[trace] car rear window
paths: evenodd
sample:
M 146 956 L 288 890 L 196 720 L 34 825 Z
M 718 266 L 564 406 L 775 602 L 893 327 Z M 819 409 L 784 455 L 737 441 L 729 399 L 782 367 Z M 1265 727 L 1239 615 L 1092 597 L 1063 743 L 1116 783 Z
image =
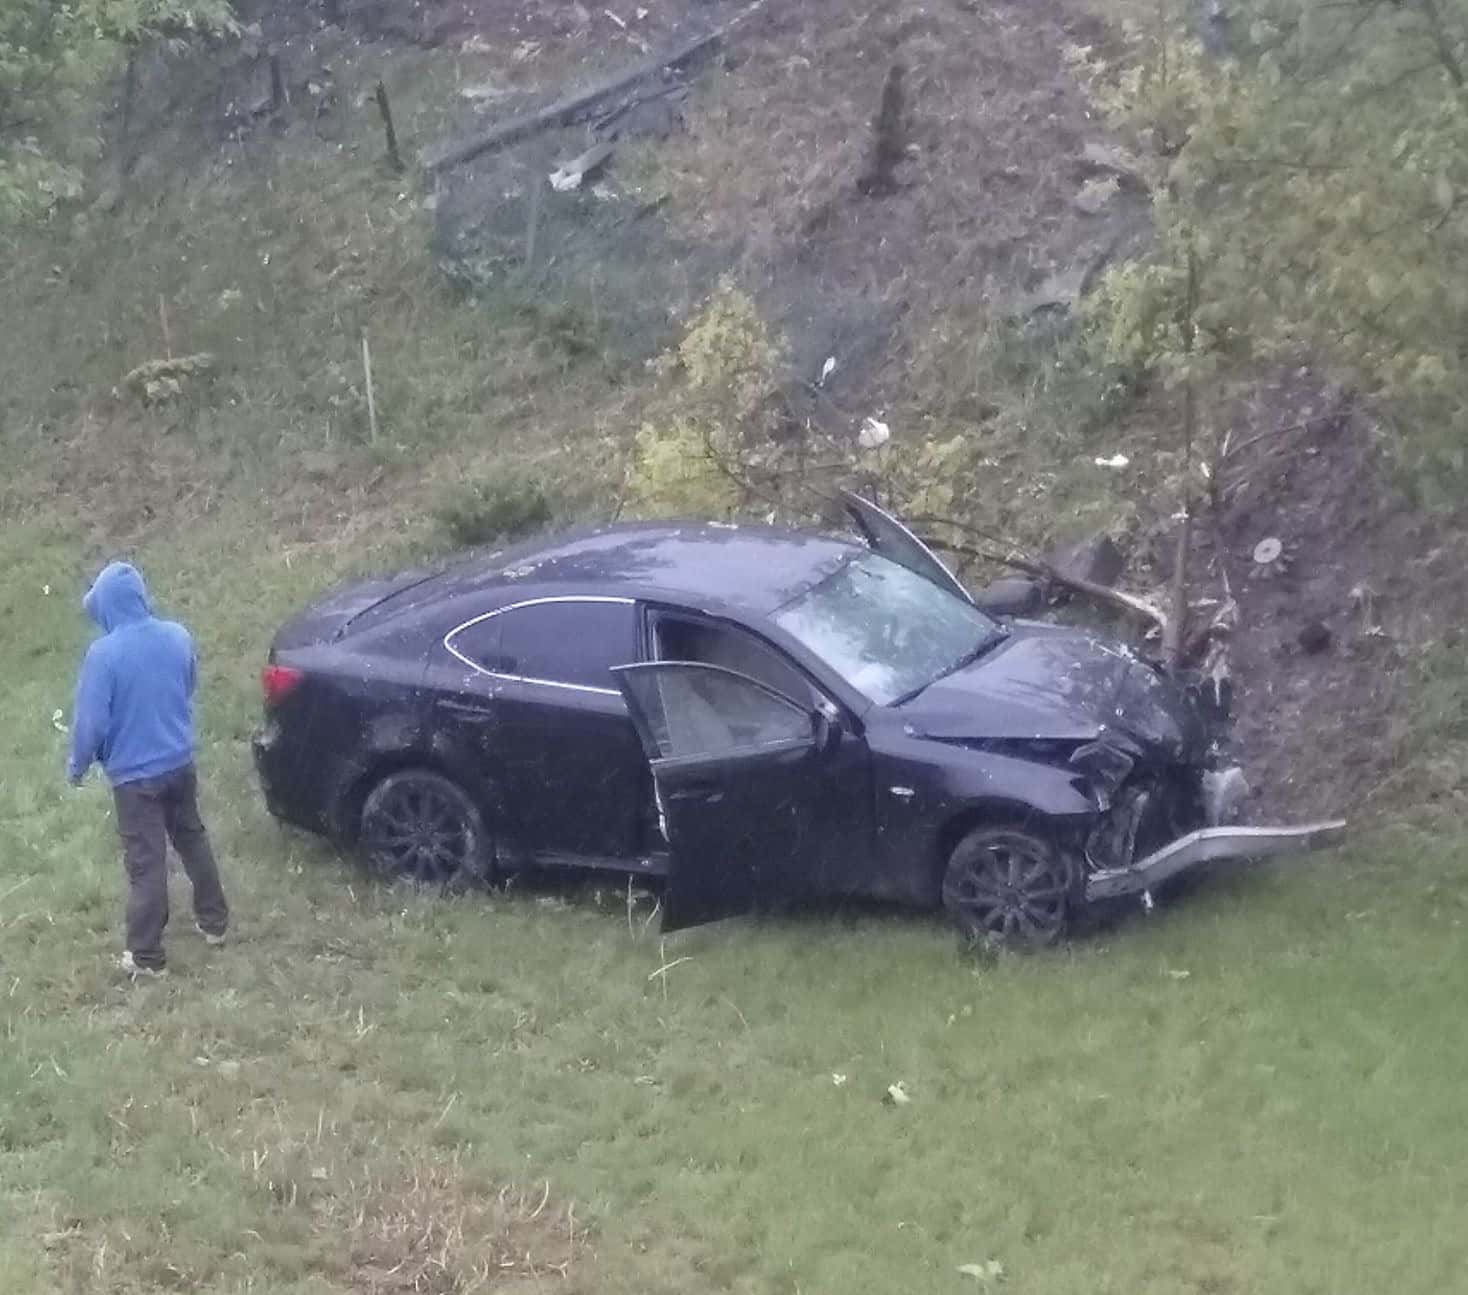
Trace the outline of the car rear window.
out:
M 523 679 L 618 691 L 611 667 L 635 662 L 638 656 L 635 608 L 630 602 L 577 600 L 536 603 L 508 610 L 484 624 L 499 623 L 496 672 L 517 676 Z

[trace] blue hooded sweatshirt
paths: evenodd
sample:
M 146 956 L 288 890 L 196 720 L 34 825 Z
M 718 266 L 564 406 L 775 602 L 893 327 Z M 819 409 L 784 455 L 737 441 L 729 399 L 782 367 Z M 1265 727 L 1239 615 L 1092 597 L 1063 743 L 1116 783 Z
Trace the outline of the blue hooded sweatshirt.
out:
M 193 696 L 197 669 L 193 641 L 184 626 L 154 617 L 142 576 L 129 564 L 114 561 L 103 570 L 83 600 L 83 608 L 105 633 L 88 648 L 77 683 L 67 777 L 79 783 L 94 762 L 100 761 L 112 786 L 165 775 L 188 765 L 194 758 Z

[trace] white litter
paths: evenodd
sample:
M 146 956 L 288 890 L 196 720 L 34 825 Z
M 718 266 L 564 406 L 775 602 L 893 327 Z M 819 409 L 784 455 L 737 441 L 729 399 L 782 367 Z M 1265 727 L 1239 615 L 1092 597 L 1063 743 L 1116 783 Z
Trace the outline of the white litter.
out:
M 865 450 L 874 450 L 879 448 L 891 438 L 891 430 L 888 424 L 873 417 L 867 417 L 863 423 L 857 437 L 859 447 Z
M 1129 457 L 1118 453 L 1108 457 L 1097 456 L 1094 460 L 1095 466 L 1112 469 L 1121 469 L 1129 466 Z

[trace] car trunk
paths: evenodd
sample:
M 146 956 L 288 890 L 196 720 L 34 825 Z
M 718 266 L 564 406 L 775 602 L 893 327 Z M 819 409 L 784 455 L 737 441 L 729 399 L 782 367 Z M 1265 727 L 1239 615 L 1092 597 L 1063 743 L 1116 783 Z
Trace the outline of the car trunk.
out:
M 420 569 L 385 578 L 354 581 L 339 586 L 300 612 L 279 630 L 272 643 L 272 661 L 280 653 L 333 641 L 342 637 L 352 625 L 369 612 L 379 611 L 385 604 L 439 577 L 443 573 L 438 569 Z

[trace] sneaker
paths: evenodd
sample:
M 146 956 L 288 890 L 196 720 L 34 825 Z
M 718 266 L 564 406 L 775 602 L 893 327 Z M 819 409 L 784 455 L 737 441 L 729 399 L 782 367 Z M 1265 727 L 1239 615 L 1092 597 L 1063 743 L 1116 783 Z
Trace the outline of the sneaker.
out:
M 137 963 L 131 950 L 122 952 L 117 963 L 120 970 L 133 979 L 141 977 L 156 978 L 164 977 L 168 974 L 166 968 L 156 968 L 144 966 Z
M 226 942 L 226 933 L 222 932 L 216 933 L 211 933 L 204 929 L 199 923 L 195 921 L 195 928 L 203 938 L 206 944 L 211 947 L 222 947 Z

